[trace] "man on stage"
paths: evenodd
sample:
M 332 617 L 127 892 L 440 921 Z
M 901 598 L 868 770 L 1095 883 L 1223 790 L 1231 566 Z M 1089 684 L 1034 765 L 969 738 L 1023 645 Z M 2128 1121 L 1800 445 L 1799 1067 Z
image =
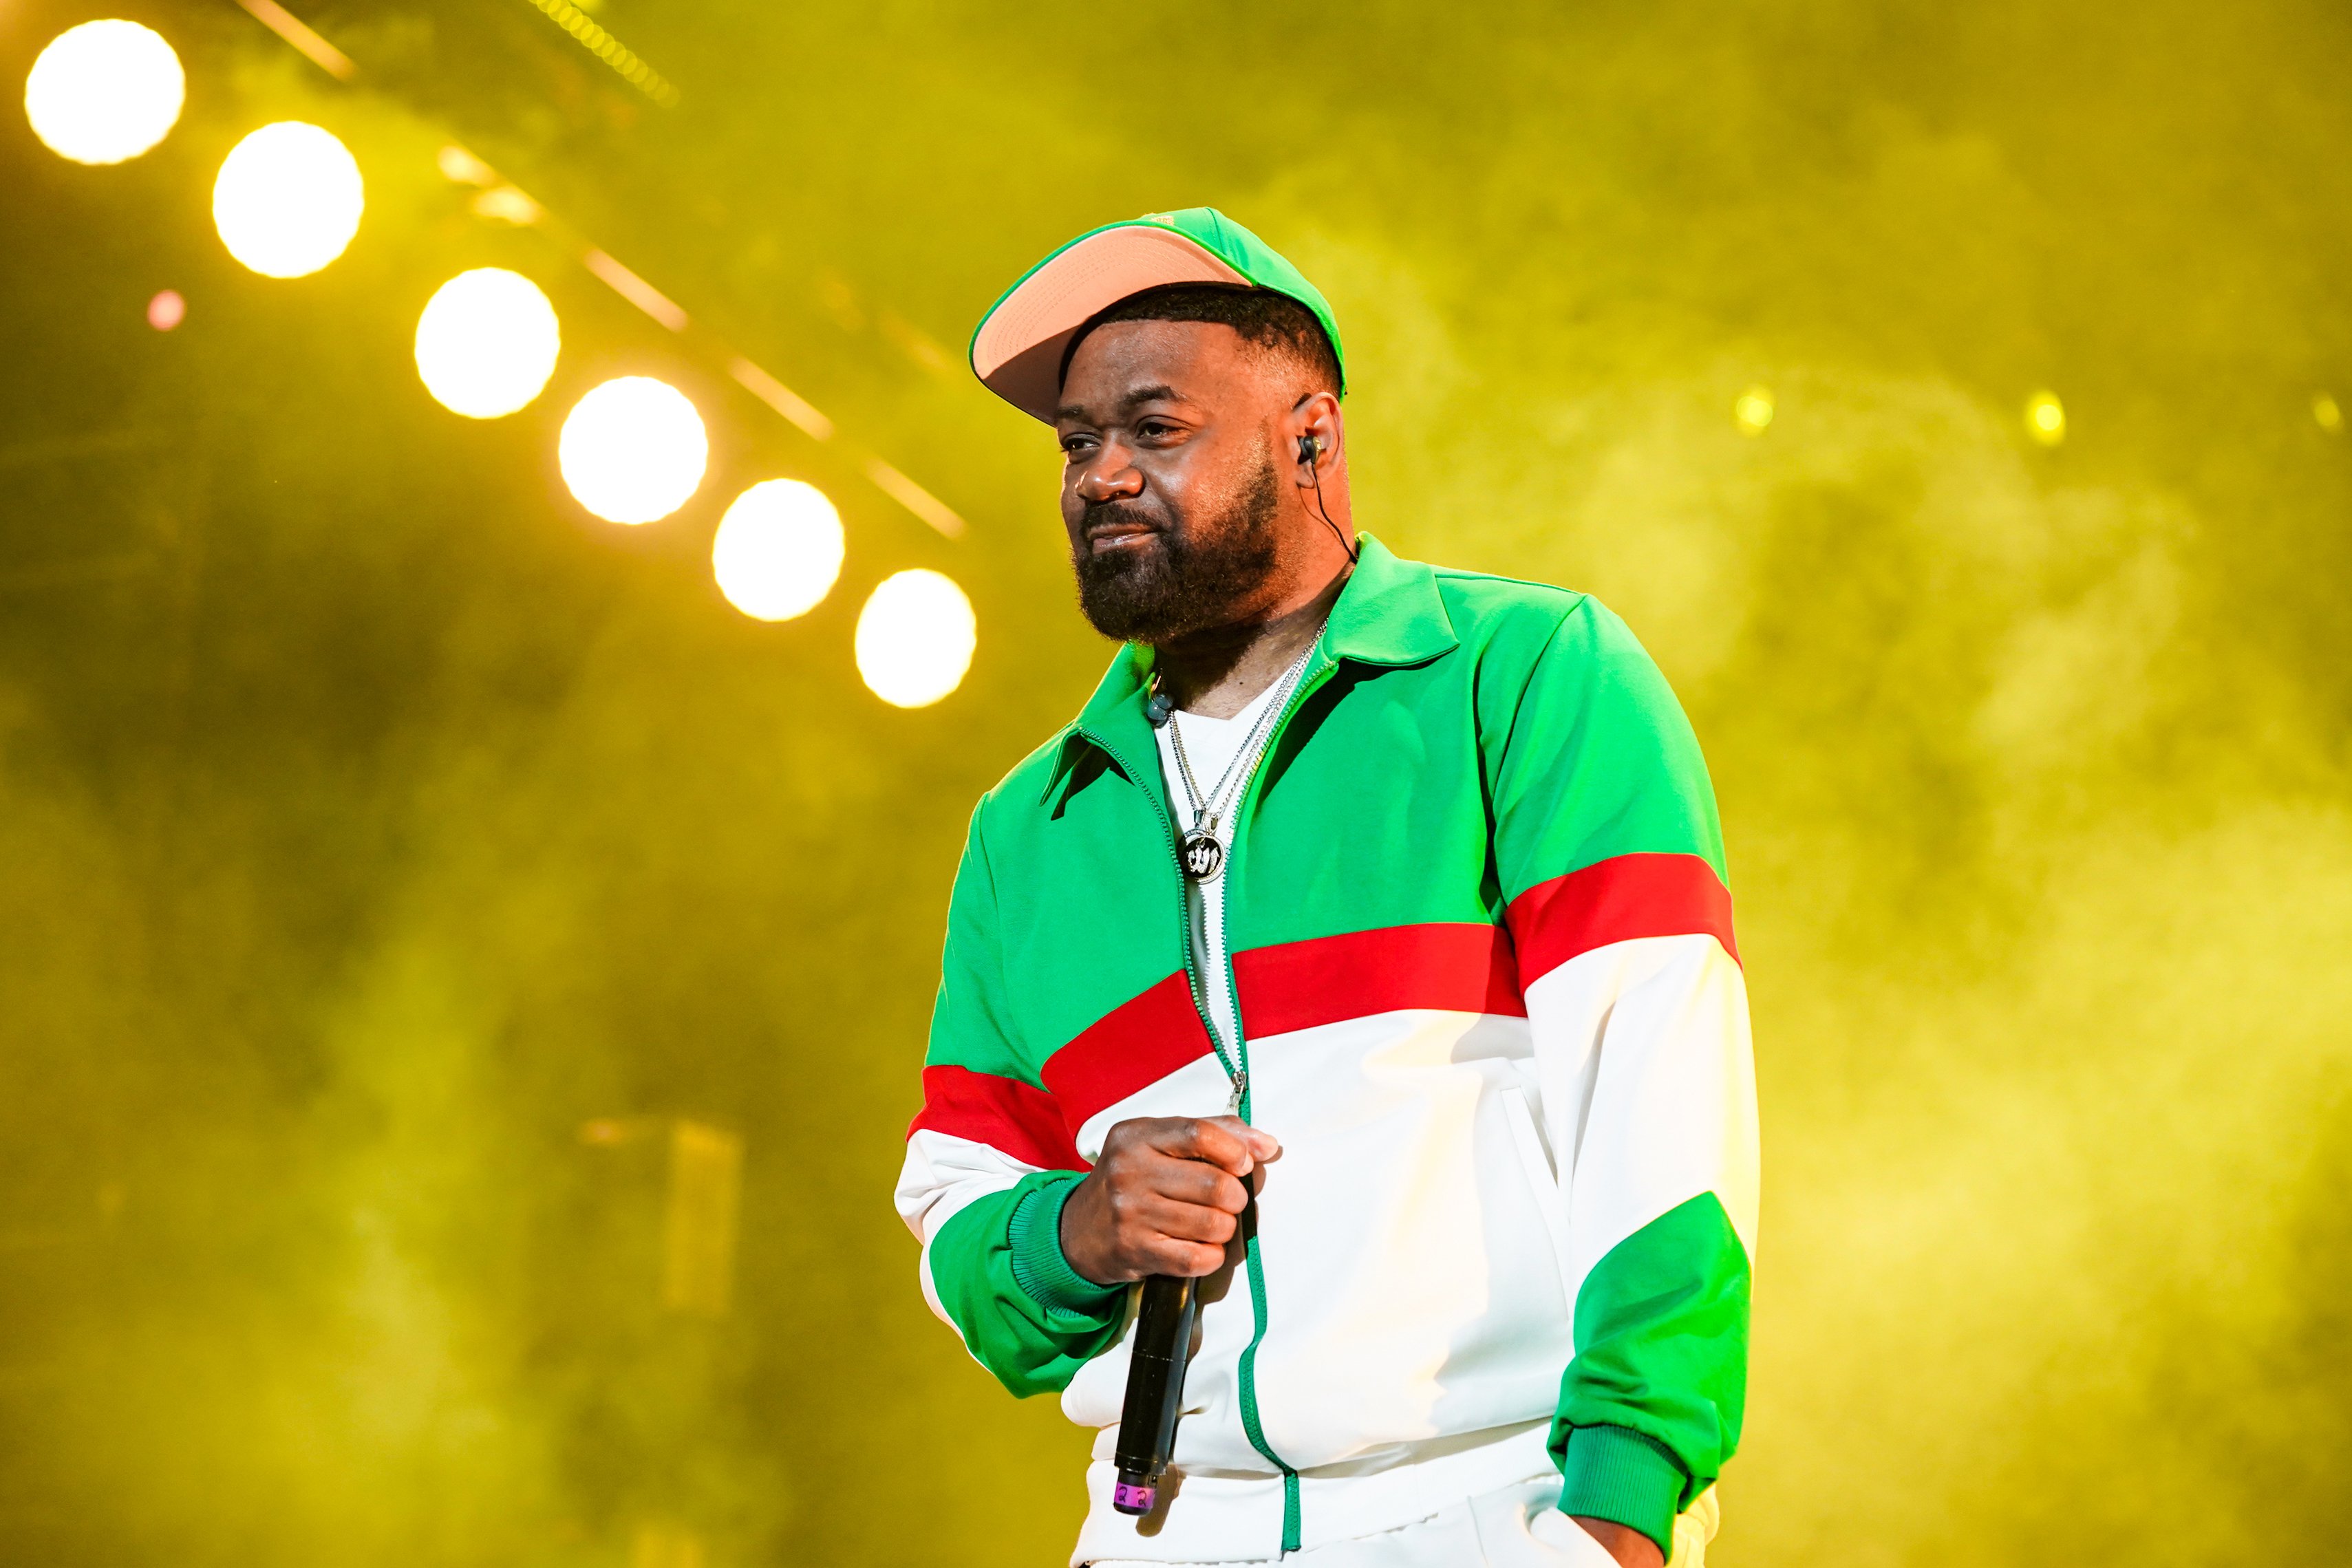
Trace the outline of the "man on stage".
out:
M 938 1005 L 897 1203 L 922 1243 L 923 1291 L 975 1358 L 1016 1395 L 1057 1391 L 1071 1419 L 1100 1429 L 1074 1563 L 1303 1562 L 1316 1568 L 1700 1563 L 1742 1416 L 1759 1161 L 1748 1025 L 1713 797 L 1695 737 L 1663 678 L 1621 621 L 1582 594 L 1402 560 L 1351 525 L 1339 338 L 1324 298 L 1279 255 L 1211 208 L 1114 224 L 1072 241 L 1023 277 L 979 324 L 971 359 L 985 385 L 1055 429 L 1065 457 L 1060 499 L 1085 614 L 1121 648 L 1084 710 L 981 800 L 954 885 Z M 1197 1277 L 1202 1305 L 1170 1471 L 1148 1516 L 1118 1512 L 1110 1493 L 1139 1280 Z

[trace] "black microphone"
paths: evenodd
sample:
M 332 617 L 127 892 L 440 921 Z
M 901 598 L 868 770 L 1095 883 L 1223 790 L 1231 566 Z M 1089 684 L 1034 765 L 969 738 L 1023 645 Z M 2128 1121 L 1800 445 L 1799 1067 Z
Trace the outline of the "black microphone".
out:
M 1114 1509 L 1129 1515 L 1146 1515 L 1156 1506 L 1158 1483 L 1170 1465 L 1198 1305 L 1197 1280 L 1152 1275 L 1143 1281 L 1130 1361 L 1130 1369 L 1115 1455 L 1118 1475 L 1113 1495 Z

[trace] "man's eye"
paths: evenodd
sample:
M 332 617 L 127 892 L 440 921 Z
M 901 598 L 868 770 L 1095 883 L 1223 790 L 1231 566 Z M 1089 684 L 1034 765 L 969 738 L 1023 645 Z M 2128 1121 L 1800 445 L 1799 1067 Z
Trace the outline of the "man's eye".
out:
M 1148 439 L 1162 439 L 1174 433 L 1175 426 L 1165 422 L 1148 419 L 1138 426 L 1139 434 Z

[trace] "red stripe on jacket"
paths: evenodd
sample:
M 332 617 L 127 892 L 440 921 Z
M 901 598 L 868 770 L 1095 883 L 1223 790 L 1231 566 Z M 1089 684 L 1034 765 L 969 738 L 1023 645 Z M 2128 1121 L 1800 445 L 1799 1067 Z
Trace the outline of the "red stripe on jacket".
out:
M 1071 1134 L 1090 1117 L 1212 1051 L 1211 1042 L 1194 1004 L 1187 976 L 1181 972 L 1166 977 L 1102 1018 L 1049 1057 L 1040 1074 L 1058 1103 Z
M 1484 924 L 1444 923 L 1380 928 L 1253 949 L 1234 956 L 1235 977 L 1245 1036 L 1255 1039 L 1399 1009 L 1439 1009 L 1525 1017 L 1510 939 L 1500 927 Z
M 1042 1169 L 1087 1170 L 1087 1163 L 1080 1158 L 1054 1095 L 1016 1080 L 945 1064 L 923 1068 L 925 1105 L 910 1124 L 908 1134 L 927 1129 L 989 1145 L 1013 1159 Z
M 1435 923 L 1374 929 L 1256 948 L 1234 955 L 1244 1033 L 1253 1040 L 1395 1010 L 1429 1009 L 1525 1017 L 1524 986 L 1582 953 L 1622 941 L 1660 936 L 1712 934 L 1737 962 L 1729 894 L 1706 860 L 1688 853 L 1640 853 L 1617 856 L 1536 885 L 1510 903 L 1505 927 L 1472 923 Z M 926 1107 L 912 1124 L 989 1145 L 1040 1168 L 1086 1169 L 1075 1145 L 1075 1132 L 1089 1118 L 1205 1055 L 1212 1050 L 1183 973 L 1161 980 L 1097 1020 L 1051 1056 L 1042 1071 L 1045 1091 L 1006 1078 L 944 1066 L 925 1068 Z
M 1531 887 L 1511 902 L 1506 917 L 1517 948 L 1521 985 L 1528 984 L 1580 955 L 1617 942 L 1652 936 L 1705 934 L 1714 936 L 1737 963 L 1730 894 L 1708 862 L 1700 856 L 1682 853 L 1637 853 L 1617 856 Z

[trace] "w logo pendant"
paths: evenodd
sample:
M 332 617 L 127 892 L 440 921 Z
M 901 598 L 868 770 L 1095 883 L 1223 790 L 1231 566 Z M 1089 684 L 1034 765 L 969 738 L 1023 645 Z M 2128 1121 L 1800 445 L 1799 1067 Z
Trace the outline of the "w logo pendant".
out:
M 1180 855 L 1180 864 L 1186 878 L 1192 883 L 1203 883 L 1214 877 L 1220 870 L 1224 852 L 1217 839 L 1207 831 L 1195 830 L 1183 836 Z

